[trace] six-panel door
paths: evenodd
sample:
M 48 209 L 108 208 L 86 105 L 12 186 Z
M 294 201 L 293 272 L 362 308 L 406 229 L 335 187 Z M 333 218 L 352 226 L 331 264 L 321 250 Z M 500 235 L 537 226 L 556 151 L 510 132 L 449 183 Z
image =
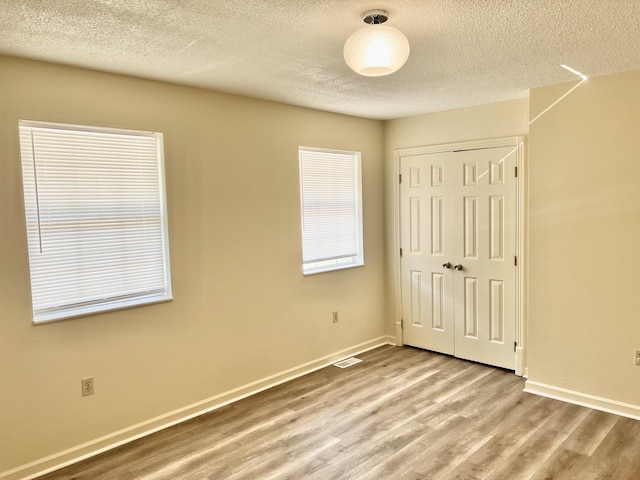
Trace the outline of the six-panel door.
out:
M 511 369 L 515 367 L 514 343 L 515 337 L 516 273 L 514 262 L 516 251 L 516 190 L 515 169 L 517 156 L 515 146 L 406 156 L 401 158 L 401 243 L 403 254 L 401 261 L 402 305 L 404 324 L 403 342 L 407 344 Z
M 404 324 L 403 337 L 406 344 L 448 354 L 454 354 L 454 316 L 452 267 L 444 266 L 454 258 L 453 250 L 454 182 L 453 153 L 447 152 L 403 157 L 401 161 L 401 233 L 402 255 L 401 261 L 402 289 L 402 305 Z

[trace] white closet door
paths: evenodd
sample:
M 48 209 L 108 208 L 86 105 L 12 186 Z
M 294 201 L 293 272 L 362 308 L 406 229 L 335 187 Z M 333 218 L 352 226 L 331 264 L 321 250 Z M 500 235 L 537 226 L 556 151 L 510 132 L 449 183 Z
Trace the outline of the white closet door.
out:
M 515 263 L 516 247 L 516 185 L 515 170 L 517 154 L 515 147 L 500 147 L 487 149 L 455 152 L 453 160 L 457 168 L 455 195 L 455 215 L 457 223 L 453 239 L 455 256 L 454 270 L 455 328 L 455 356 L 511 369 L 515 369 L 516 269 Z
M 453 258 L 453 244 L 454 178 L 453 152 L 447 152 L 403 157 L 401 163 L 401 220 L 402 256 L 401 261 L 402 283 L 403 335 L 404 343 L 447 354 L 454 354 L 453 291 L 453 277 L 451 269 L 442 266 Z
M 516 147 L 498 147 L 484 149 L 402 156 L 400 164 L 402 179 L 400 194 L 401 243 L 402 249 L 401 269 L 403 325 L 403 343 L 509 369 L 515 369 L 514 347 L 516 318 L 516 267 L 514 263 L 516 253 L 517 199 L 515 171 L 517 152 Z

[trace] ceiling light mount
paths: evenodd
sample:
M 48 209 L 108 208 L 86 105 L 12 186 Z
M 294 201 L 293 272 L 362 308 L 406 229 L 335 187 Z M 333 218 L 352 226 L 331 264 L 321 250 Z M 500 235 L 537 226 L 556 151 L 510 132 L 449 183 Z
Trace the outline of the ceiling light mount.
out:
M 371 10 L 363 13 L 363 21 L 370 25 L 376 25 L 385 23 L 388 19 L 388 15 L 386 11 L 382 10 Z
M 402 67 L 408 58 L 410 50 L 409 42 L 406 37 L 400 30 L 384 24 L 390 18 L 385 10 L 371 10 L 363 13 L 362 18 L 367 25 L 353 32 L 345 43 L 343 53 L 345 61 L 349 67 L 357 73 L 364 76 L 383 76 L 393 73 Z

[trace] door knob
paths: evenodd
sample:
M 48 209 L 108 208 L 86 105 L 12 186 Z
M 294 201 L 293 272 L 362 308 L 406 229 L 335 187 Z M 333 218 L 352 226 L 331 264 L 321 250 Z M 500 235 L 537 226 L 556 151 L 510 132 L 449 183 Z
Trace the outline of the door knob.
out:
M 460 264 L 456 264 L 454 267 L 455 270 L 459 271 L 463 270 L 463 266 Z
M 449 262 L 447 262 L 442 265 L 444 269 L 450 269 L 452 266 L 453 265 Z

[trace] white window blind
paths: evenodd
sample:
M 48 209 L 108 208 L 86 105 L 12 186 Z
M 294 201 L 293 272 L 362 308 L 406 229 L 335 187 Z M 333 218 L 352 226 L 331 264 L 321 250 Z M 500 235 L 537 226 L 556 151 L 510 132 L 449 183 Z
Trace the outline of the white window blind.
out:
M 308 274 L 363 265 L 361 174 L 360 153 L 299 147 L 299 153 L 302 229 L 303 273 Z
M 20 121 L 19 128 L 34 322 L 36 323 L 171 299 L 170 274 L 161 133 L 132 131 L 25 121 Z

